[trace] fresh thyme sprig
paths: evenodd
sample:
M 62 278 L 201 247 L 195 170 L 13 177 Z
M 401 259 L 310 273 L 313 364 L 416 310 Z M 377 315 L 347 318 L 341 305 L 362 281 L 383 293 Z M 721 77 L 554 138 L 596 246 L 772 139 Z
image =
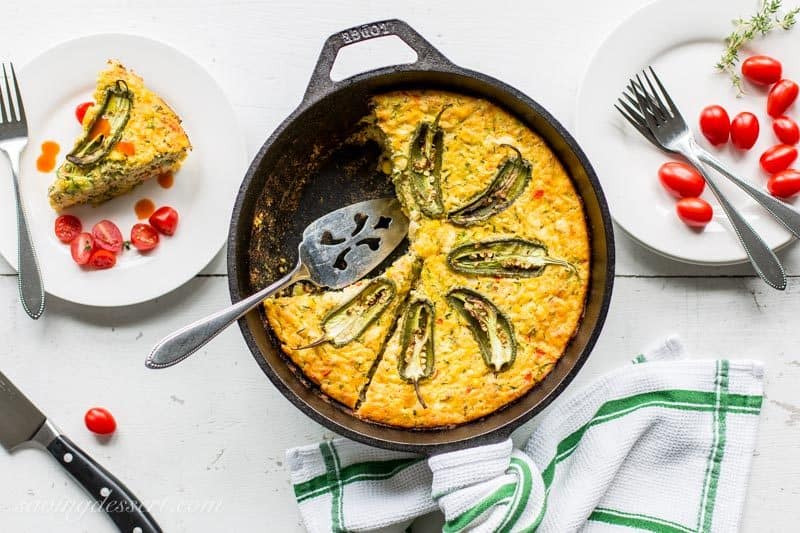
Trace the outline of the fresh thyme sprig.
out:
M 740 18 L 733 20 L 734 30 L 725 40 L 726 48 L 716 66 L 719 71 L 726 73 L 730 76 L 732 84 L 737 90 L 737 96 L 744 94 L 741 78 L 736 69 L 739 59 L 739 51 L 746 44 L 758 36 L 764 36 L 777 27 L 787 31 L 794 26 L 797 21 L 797 16 L 800 12 L 800 6 L 780 15 L 782 0 L 762 0 L 758 12 L 748 19 Z

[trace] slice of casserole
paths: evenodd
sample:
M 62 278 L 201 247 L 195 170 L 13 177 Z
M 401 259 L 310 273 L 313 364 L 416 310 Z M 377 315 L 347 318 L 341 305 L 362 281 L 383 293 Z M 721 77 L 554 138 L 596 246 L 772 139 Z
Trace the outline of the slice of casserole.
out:
M 56 211 L 77 204 L 99 204 L 129 191 L 147 179 L 178 169 L 191 148 L 191 144 L 178 116 L 158 95 L 146 88 L 141 77 L 128 70 L 116 60 L 109 60 L 107 69 L 99 73 L 94 97 L 95 104 L 87 110 L 83 123 L 83 131 L 65 162 L 58 168 L 56 179 L 49 189 L 48 194 L 51 205 Z

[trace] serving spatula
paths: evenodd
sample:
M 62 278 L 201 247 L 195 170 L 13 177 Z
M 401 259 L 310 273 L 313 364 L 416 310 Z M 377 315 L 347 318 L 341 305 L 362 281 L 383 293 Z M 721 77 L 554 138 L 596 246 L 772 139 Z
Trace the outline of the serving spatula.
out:
M 161 529 L 139 500 L 123 484 L 59 431 L 35 405 L 23 395 L 4 374 L 0 371 L 0 444 L 10 452 L 24 443 L 38 444 L 51 454 L 58 462 L 92 497 L 123 533 L 161 533 Z
M 329 213 L 313 222 L 304 230 L 299 249 L 297 265 L 280 280 L 227 308 L 182 328 L 160 341 L 154 348 L 145 363 L 147 367 L 156 369 L 169 367 L 180 362 L 202 347 L 238 319 L 274 293 L 301 280 L 307 280 L 319 286 L 334 289 L 341 289 L 364 277 L 390 255 L 404 239 L 408 230 L 408 220 L 402 211 L 398 200 L 393 198 L 383 198 L 356 203 Z

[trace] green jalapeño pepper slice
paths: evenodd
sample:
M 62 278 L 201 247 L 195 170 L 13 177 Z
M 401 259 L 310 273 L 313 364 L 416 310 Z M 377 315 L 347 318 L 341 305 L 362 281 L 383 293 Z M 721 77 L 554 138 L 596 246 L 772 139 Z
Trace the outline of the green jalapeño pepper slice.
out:
M 393 319 L 384 337 L 377 355 L 373 361 L 367 375 L 367 381 L 363 386 L 359 394 L 359 398 L 354 409 L 358 410 L 362 402 L 365 401 L 367 391 L 388 347 L 391 340 L 400 324 L 404 310 L 407 306 L 413 290 L 420 276 L 423 264 L 423 260 L 419 257 L 415 257 L 412 267 L 407 291 L 402 299 L 393 309 Z
M 497 308 L 492 302 L 477 292 L 464 288 L 457 288 L 448 293 L 447 298 L 450 305 L 458 311 L 465 320 L 478 344 L 485 363 L 493 372 L 498 373 L 508 369 L 514 362 L 516 355 L 516 342 L 513 328 L 510 322 Z
M 411 140 L 405 180 L 407 181 L 415 202 L 424 215 L 435 219 L 444 215 L 441 186 L 442 155 L 444 150 L 444 132 L 439 125 L 440 116 L 450 106 L 446 105 L 439 112 L 432 123 L 420 122 Z
M 71 153 L 65 157 L 68 161 L 82 168 L 90 167 L 96 164 L 107 155 L 122 136 L 123 130 L 129 119 L 133 103 L 133 95 L 124 80 L 117 80 L 114 85 L 106 89 L 104 99 L 100 109 Z M 107 127 L 100 127 L 102 121 L 107 121 Z
M 455 271 L 464 274 L 516 278 L 540 276 L 548 265 L 556 265 L 568 269 L 571 273 L 576 274 L 577 270 L 575 266 L 565 260 L 549 257 L 546 246 L 540 242 L 515 238 L 503 239 L 464 244 L 453 249 L 447 256 L 448 265 Z
M 396 287 L 393 281 L 382 278 L 375 278 L 350 300 L 329 312 L 323 319 L 321 325 L 324 335 L 312 343 L 296 348 L 298 350 L 310 348 L 328 342 L 337 347 L 343 346 L 359 338 L 368 327 L 376 321 L 389 305 L 395 296 Z
M 531 176 L 531 163 L 523 158 L 520 152 L 516 147 L 505 144 L 505 146 L 513 150 L 517 155 L 505 159 L 500 163 L 496 176 L 486 189 L 465 205 L 450 213 L 449 218 L 455 225 L 468 226 L 482 221 L 504 210 L 517 199 L 529 183 Z
M 398 362 L 398 371 L 401 378 L 405 381 L 413 384 L 419 403 L 423 408 L 427 408 L 419 389 L 419 382 L 431 376 L 434 369 L 434 341 L 433 337 L 434 309 L 432 302 L 422 298 L 415 298 L 409 302 L 404 314 L 400 340 L 401 345 Z

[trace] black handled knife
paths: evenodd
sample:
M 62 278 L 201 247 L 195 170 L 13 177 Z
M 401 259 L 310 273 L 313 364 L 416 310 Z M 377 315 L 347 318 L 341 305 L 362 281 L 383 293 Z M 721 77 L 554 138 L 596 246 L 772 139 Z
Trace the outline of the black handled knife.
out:
M 39 444 L 51 454 L 58 462 L 92 497 L 108 515 L 120 530 L 125 533 L 162 533 L 161 529 L 139 500 L 123 484 L 59 431 L 35 405 L 26 398 L 4 374 L 0 371 L 0 444 L 10 452 L 19 445 L 26 443 Z

